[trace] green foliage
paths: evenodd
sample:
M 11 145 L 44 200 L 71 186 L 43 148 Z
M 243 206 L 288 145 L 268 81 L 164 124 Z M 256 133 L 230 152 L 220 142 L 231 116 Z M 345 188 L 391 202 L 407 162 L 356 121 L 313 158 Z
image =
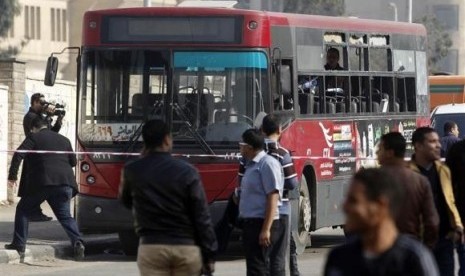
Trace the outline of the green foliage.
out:
M 339 16 L 343 15 L 345 11 L 345 7 L 344 0 L 290 0 L 285 2 L 287 3 L 284 8 L 284 12 L 296 13 L 309 14 L 320 15 L 335 16 Z
M 442 25 L 435 16 L 431 15 L 426 15 L 414 21 L 417 23 L 423 24 L 427 30 L 427 36 L 428 42 L 427 47 L 428 61 L 428 65 L 430 72 L 438 71 L 438 62 L 442 59 L 447 56 L 448 52 L 451 47 L 453 43 L 451 39 L 449 34 L 445 31 Z
M 21 11 L 20 5 L 19 4 L 17 0 L 0 0 L 0 37 L 5 37 L 8 33 L 9 30 L 13 23 L 14 16 L 19 15 Z

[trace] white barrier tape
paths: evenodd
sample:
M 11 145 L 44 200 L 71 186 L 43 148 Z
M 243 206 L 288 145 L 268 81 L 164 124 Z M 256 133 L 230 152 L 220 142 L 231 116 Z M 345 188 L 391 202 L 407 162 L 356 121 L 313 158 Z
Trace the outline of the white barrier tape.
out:
M 87 155 L 126 156 L 140 156 L 140 153 L 108 152 L 85 152 L 63 151 L 57 151 L 35 150 L 0 150 L 0 152 L 9 153 L 25 153 L 48 154 L 66 154 Z M 311 156 L 292 156 L 292 159 L 297 160 L 334 160 L 357 161 L 377 161 L 377 158 L 371 157 L 333 157 Z M 178 157 L 184 157 L 189 158 L 193 157 L 208 158 L 237 159 L 241 158 L 241 156 L 236 154 L 213 155 L 211 154 L 180 154 L 174 153 L 171 155 Z M 406 162 L 410 160 L 410 158 L 405 158 Z M 443 157 L 440 161 L 446 161 Z

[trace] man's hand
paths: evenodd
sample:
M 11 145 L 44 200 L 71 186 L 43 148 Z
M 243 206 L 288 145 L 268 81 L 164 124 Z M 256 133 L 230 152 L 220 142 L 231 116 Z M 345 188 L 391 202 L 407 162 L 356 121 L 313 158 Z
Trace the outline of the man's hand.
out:
M 8 180 L 8 187 L 13 188 L 14 188 L 18 185 L 17 184 L 16 180 Z
M 10 204 L 13 204 L 15 201 L 17 187 L 17 183 L 16 180 L 8 180 L 7 185 L 8 185 L 7 192 L 7 199 Z
M 202 270 L 202 275 L 212 275 L 214 273 L 215 269 L 215 262 L 211 261 L 203 265 Z
M 460 244 L 464 244 L 465 242 L 464 233 L 463 235 L 463 230 L 460 228 L 456 228 L 454 232 L 452 238 L 454 243 Z
M 262 230 L 259 236 L 259 244 L 263 247 L 267 247 L 271 245 L 271 235 L 270 230 Z
M 54 114 L 55 110 L 55 106 L 51 105 L 48 105 L 45 110 L 48 114 Z

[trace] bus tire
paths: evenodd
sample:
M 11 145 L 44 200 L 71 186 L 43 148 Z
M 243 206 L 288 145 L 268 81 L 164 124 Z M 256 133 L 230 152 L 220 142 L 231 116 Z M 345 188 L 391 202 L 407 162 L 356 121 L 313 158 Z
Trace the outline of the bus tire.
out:
M 305 175 L 302 175 L 302 177 L 299 189 L 298 209 L 297 224 L 297 228 L 292 233 L 294 240 L 296 244 L 297 253 L 299 254 L 303 252 L 310 241 L 310 235 L 312 216 L 311 204 L 309 191 L 307 181 Z
M 138 236 L 135 234 L 134 230 L 125 230 L 127 231 L 122 231 L 118 232 L 118 234 L 122 249 L 124 253 L 128 256 L 135 256 L 137 255 L 139 240 Z

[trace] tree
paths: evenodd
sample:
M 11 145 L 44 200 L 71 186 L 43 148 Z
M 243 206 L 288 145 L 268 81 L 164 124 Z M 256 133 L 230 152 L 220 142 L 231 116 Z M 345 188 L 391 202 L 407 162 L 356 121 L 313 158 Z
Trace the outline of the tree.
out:
M 345 5 L 344 0 L 288 0 L 284 8 L 284 12 L 296 13 L 309 14 L 320 15 L 335 16 L 339 16 L 344 14 L 345 10 Z
M 450 49 L 453 43 L 451 39 L 449 34 L 445 31 L 443 26 L 437 19 L 434 15 L 426 15 L 414 21 L 417 23 L 423 24 L 427 30 L 427 45 L 428 63 L 428 67 L 430 72 L 438 71 L 438 64 L 440 60 L 447 56 Z
M 17 0 L 0 0 L 0 44 L 7 37 L 9 29 L 12 27 L 14 18 L 15 16 L 20 14 L 21 8 Z M 4 58 L 13 56 L 17 54 L 20 49 L 16 46 L 9 45 L 4 48 L 0 48 L 0 58 Z M 23 45 L 27 42 L 23 41 L 20 47 L 25 46 Z

